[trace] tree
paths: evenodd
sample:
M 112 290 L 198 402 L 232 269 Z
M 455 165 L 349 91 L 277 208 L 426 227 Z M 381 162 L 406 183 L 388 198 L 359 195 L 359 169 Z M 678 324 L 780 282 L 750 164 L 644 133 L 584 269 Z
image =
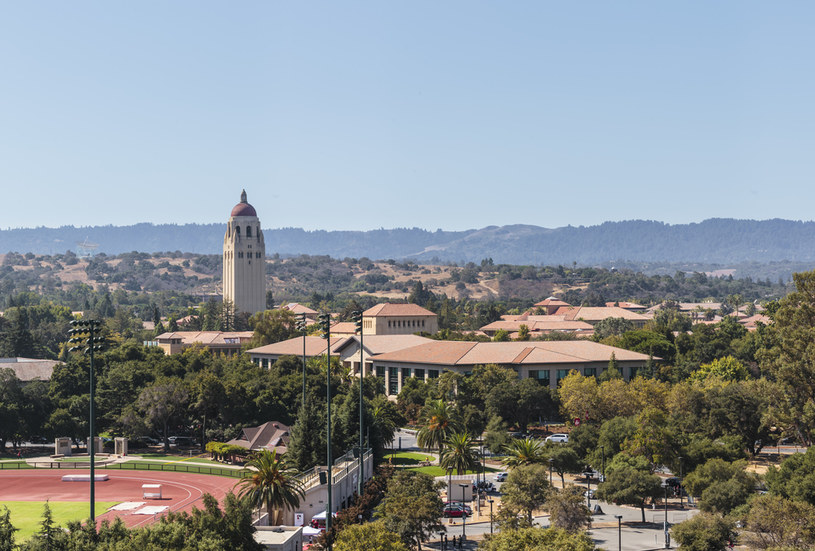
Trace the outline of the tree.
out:
M 755 487 L 755 478 L 745 471 L 746 461 L 738 461 L 730 463 L 718 458 L 714 458 L 701 465 L 685 477 L 684 486 L 691 495 L 700 496 L 702 500 L 700 506 L 702 510 L 726 514 L 738 506 L 746 502 Z
M 500 416 L 492 416 L 489 420 L 484 438 L 484 444 L 492 453 L 497 454 L 510 444 L 511 438 L 508 432 L 508 428 L 506 424 Z
M 615 466 L 613 462 L 607 470 L 606 481 L 598 485 L 597 494 L 601 500 L 620 504 L 636 506 L 641 509 L 642 522 L 645 523 L 645 505 L 648 499 L 654 499 L 662 495 L 663 491 L 660 478 L 650 473 L 644 465 L 636 466 L 621 462 Z
M 811 447 L 803 454 L 793 454 L 784 459 L 779 468 L 770 467 L 765 476 L 767 487 L 771 493 L 790 499 L 803 501 L 815 505 L 815 448 Z
M 240 480 L 238 484 L 241 488 L 240 496 L 248 500 L 251 505 L 259 509 L 265 507 L 272 525 L 277 525 L 282 508 L 287 507 L 294 509 L 298 507 L 305 494 L 295 469 L 287 467 L 277 456 L 276 452 L 264 449 L 254 453 L 246 465 L 245 471 L 248 476 Z
M 400 540 L 398 535 L 387 530 L 383 521 L 377 521 L 363 524 L 353 524 L 342 529 L 335 540 L 333 547 L 335 551 L 357 551 L 361 550 L 372 551 L 409 551 L 408 547 Z
M 14 542 L 15 538 L 14 533 L 18 530 L 11 524 L 10 517 L 10 510 L 5 506 L 3 506 L 3 511 L 0 515 L 0 551 L 12 551 L 16 548 Z
M 815 506 L 808 503 L 787 499 L 779 496 L 761 495 L 752 500 L 746 523 L 748 542 L 751 549 L 812 549 L 815 545 Z
M 0 368 L 0 450 L 5 450 L 5 445 L 8 440 L 15 440 L 21 428 L 25 406 L 23 393 L 20 382 L 12 369 Z
M 546 507 L 550 514 L 550 522 L 552 526 L 566 530 L 570 532 L 575 532 L 581 529 L 589 523 L 591 518 L 591 514 L 587 506 L 586 506 L 582 488 L 574 485 L 571 485 L 558 491 L 553 488 L 550 491 L 546 503 Z
M 732 356 L 729 355 L 722 358 L 718 358 L 709 363 L 703 364 L 691 376 L 691 380 L 696 380 L 703 381 L 710 377 L 717 377 L 724 380 L 739 381 L 745 380 L 750 377 L 750 373 L 742 362 Z
M 420 419 L 421 427 L 417 434 L 417 442 L 420 447 L 427 449 L 438 448 L 440 455 L 444 447 L 444 443 L 449 436 L 458 430 L 458 421 L 455 417 L 451 406 L 442 399 L 429 401 L 423 409 Z
M 411 547 L 415 547 L 421 551 L 421 543 L 445 528 L 440 522 L 443 510 L 443 504 L 439 496 L 438 487 L 433 478 L 427 474 L 408 471 L 402 471 L 389 480 L 384 500 L 376 509 L 376 516 L 384 521 L 385 530 L 398 534 L 402 542 Z
M 543 452 L 547 460 L 551 460 L 551 465 L 561 478 L 561 487 L 565 487 L 565 473 L 578 471 L 581 467 L 579 458 L 575 450 L 569 446 L 556 443 L 548 443 L 544 448 Z
M 734 537 L 733 523 L 728 521 L 720 515 L 702 512 L 687 520 L 675 525 L 672 529 L 673 536 L 680 545 L 682 550 L 695 551 L 725 551 Z
M 508 331 L 503 329 L 498 329 L 493 336 L 493 342 L 505 342 L 510 340 L 509 333 Z
M 762 368 L 767 369 L 782 387 L 785 398 L 781 405 L 787 418 L 808 445 L 813 442 L 815 426 L 815 349 L 812 345 L 815 340 L 815 271 L 793 274 L 796 290 L 783 298 L 774 316 L 774 323 L 767 328 L 768 341 L 773 345 L 758 354 Z
M 282 309 L 266 310 L 262 312 L 258 312 L 251 316 L 249 320 L 250 325 L 255 332 L 249 346 L 257 347 L 289 339 L 297 335 L 294 312 L 280 308 Z
M 510 468 L 542 463 L 546 460 L 540 440 L 529 437 L 524 439 L 513 439 L 505 448 L 506 457 L 503 460 L 504 465 Z
M 55 525 L 49 504 L 46 502 L 44 506 L 42 522 L 40 524 L 40 529 L 32 538 L 31 544 L 35 545 L 36 551 L 60 551 L 67 548 L 67 536 L 60 527 Z
M 519 341 L 528 341 L 530 338 L 530 332 L 529 327 L 525 324 L 520 324 L 518 334 L 516 340 Z
M 451 469 L 455 471 L 457 475 L 462 475 L 469 471 L 476 470 L 479 465 L 478 453 L 475 448 L 472 438 L 468 432 L 457 432 L 450 435 L 445 442 L 445 446 L 441 453 L 440 460 L 440 466 L 446 470 Z
M 305 404 L 301 406 L 295 424 L 291 427 L 289 444 L 287 448 L 286 458 L 288 462 L 299 470 L 304 471 L 324 462 L 326 455 L 325 426 L 325 420 L 321 412 L 323 407 L 313 394 L 309 394 Z
M 149 424 L 156 430 L 160 430 L 163 438 L 165 451 L 169 451 L 168 426 L 172 417 L 186 410 L 188 395 L 187 389 L 180 379 L 166 379 L 161 381 L 157 381 L 142 390 L 137 400 L 137 406 L 144 414 Z
M 549 486 L 546 467 L 539 465 L 526 465 L 517 467 L 511 470 L 506 480 L 502 485 L 501 489 L 503 494 L 502 504 L 507 507 L 516 509 L 520 512 L 525 514 L 527 521 L 531 524 L 533 511 L 539 508 L 546 502 Z
M 573 533 L 557 528 L 530 527 L 521 529 L 505 531 L 488 536 L 479 546 L 479 551 L 517 551 L 521 550 L 540 551 L 593 551 L 597 549 L 590 536 L 585 533 Z

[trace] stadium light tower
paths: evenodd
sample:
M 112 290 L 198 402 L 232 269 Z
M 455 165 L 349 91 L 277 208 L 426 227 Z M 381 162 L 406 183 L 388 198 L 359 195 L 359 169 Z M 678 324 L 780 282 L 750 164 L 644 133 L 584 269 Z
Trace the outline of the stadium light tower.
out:
M 104 339 L 98 336 L 101 325 L 99 320 L 72 320 L 69 324 L 73 327 L 69 331 L 70 338 L 69 343 L 73 345 L 68 351 L 75 352 L 81 351 L 89 356 L 89 379 L 90 393 L 89 416 L 89 432 L 88 447 L 90 463 L 90 518 L 95 523 L 95 429 L 94 422 L 95 414 L 94 410 L 95 398 L 95 379 L 94 352 L 103 350 Z
M 333 461 L 332 454 L 331 427 L 331 357 L 330 353 L 331 349 L 330 329 L 331 323 L 331 315 L 326 313 L 318 316 L 323 338 L 327 340 L 327 350 L 326 354 L 327 360 L 327 375 L 326 396 L 327 418 L 327 492 L 326 519 L 326 534 L 328 538 L 328 550 L 333 551 L 332 533 L 331 533 L 333 521 L 332 512 L 333 507 L 332 498 Z

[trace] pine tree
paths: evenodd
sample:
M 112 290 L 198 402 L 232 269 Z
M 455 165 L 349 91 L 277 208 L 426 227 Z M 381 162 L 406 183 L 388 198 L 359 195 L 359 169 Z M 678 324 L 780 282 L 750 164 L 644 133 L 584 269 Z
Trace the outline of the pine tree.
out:
M 325 436 L 325 420 L 321 414 L 322 402 L 318 401 L 313 394 L 308 394 L 305 405 L 301 407 L 295 423 L 291 428 L 291 436 L 286 455 L 287 462 L 302 471 L 324 462 L 326 449 Z

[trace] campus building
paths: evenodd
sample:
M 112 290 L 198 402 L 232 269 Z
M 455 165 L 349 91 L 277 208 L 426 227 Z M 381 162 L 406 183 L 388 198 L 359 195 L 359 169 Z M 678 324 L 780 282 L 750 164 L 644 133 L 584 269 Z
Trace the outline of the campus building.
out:
M 241 200 L 232 210 L 227 225 L 223 246 L 223 302 L 233 304 L 235 312 L 247 312 L 251 314 L 266 310 L 265 261 L 265 243 L 259 220 L 253 206 L 247 202 L 247 196 L 245 190 L 241 194 Z
M 454 341 L 433 341 L 413 347 L 373 356 L 370 361 L 375 372 L 383 381 L 386 394 L 394 398 L 401 390 L 405 380 L 413 376 L 423 380 L 438 378 L 445 370 L 469 375 L 477 365 L 493 364 L 513 369 L 517 372 L 519 378 L 532 378 L 542 385 L 553 388 L 573 370 L 585 376 L 598 376 L 607 368 L 613 354 L 619 368 L 625 380 L 629 380 L 648 365 L 648 355 L 584 340 L 567 341 L 476 342 Z

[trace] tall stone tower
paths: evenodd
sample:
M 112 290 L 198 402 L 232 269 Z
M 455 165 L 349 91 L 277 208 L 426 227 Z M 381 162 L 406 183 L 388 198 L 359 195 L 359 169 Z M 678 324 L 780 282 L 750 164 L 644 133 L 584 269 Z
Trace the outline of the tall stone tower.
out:
M 266 309 L 265 268 L 265 244 L 263 235 L 255 209 L 248 203 L 245 190 L 242 190 L 240 202 L 232 209 L 224 239 L 223 252 L 223 302 L 231 301 L 236 312 L 247 312 L 251 314 Z

